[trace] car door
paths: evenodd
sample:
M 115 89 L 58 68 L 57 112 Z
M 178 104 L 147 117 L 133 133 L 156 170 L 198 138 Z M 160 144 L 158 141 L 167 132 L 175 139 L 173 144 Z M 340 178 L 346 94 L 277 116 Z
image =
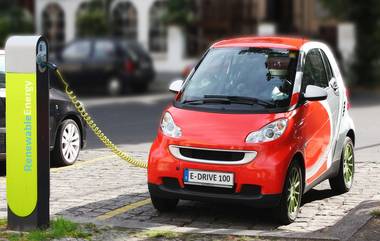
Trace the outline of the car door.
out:
M 334 75 L 330 62 L 327 56 L 324 51 L 320 49 L 320 53 L 322 57 L 324 64 L 326 72 L 328 82 L 328 86 L 325 88 L 328 93 L 328 96 L 327 101 L 331 111 L 331 116 L 332 118 L 330 119 L 332 127 L 332 145 L 335 145 L 335 143 L 339 130 L 338 130 L 340 118 L 340 102 L 342 91 L 339 87 L 337 80 Z M 331 165 L 331 160 L 329 160 L 329 165 Z
M 315 48 L 310 50 L 306 53 L 305 62 L 303 68 L 303 76 L 301 90 L 304 93 L 308 85 L 314 85 L 326 89 L 328 93 L 327 100 L 319 101 L 305 101 L 302 107 L 303 116 L 302 135 L 304 139 L 304 151 L 306 171 L 306 183 L 310 184 L 323 174 L 328 168 L 328 156 L 331 144 L 333 132 L 332 114 L 334 106 L 333 104 L 335 93 L 329 90 L 329 83 L 323 59 L 319 49 Z

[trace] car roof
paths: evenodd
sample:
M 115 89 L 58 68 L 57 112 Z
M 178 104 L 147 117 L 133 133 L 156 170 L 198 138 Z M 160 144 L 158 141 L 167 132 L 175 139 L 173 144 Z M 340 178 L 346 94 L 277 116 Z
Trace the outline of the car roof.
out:
M 295 50 L 299 50 L 303 44 L 310 41 L 304 38 L 290 37 L 286 37 L 272 36 L 270 37 L 242 37 L 229 39 L 220 41 L 215 43 L 211 46 L 212 48 L 235 47 L 247 47 L 268 48 L 277 48 Z

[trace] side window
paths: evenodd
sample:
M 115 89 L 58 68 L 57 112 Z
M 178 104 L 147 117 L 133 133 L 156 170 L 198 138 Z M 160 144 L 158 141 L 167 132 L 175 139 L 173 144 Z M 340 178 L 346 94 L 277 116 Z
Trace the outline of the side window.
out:
M 94 58 L 97 59 L 107 59 L 114 56 L 116 53 L 115 46 L 112 41 L 102 40 L 101 41 L 97 41 L 95 44 L 94 53 Z
M 88 58 L 90 54 L 91 48 L 91 42 L 89 41 L 78 41 L 80 42 L 75 42 L 70 45 L 64 50 L 62 55 L 64 59 L 69 60 L 83 60 Z
M 322 58 L 318 49 L 313 49 L 308 52 L 308 53 L 306 57 L 303 71 L 302 90 L 304 92 L 306 88 L 307 85 L 315 85 L 324 88 L 328 86 L 328 82 L 326 72 Z
M 334 76 L 331 65 L 327 56 L 323 50 L 320 50 L 320 51 L 322 55 L 325 66 L 328 81 L 332 79 Z

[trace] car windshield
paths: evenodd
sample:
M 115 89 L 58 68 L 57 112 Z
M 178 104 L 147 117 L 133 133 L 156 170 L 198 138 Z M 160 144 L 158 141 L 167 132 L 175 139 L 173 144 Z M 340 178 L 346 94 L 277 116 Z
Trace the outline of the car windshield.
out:
M 289 106 L 297 66 L 298 52 L 293 50 L 281 49 L 255 48 L 216 48 L 210 50 L 196 69 L 196 70 L 187 82 L 178 101 L 184 105 L 196 105 L 205 108 L 233 109 L 255 110 L 274 110 L 280 108 L 284 108 Z
M 5 88 L 5 55 L 0 55 L 0 88 Z

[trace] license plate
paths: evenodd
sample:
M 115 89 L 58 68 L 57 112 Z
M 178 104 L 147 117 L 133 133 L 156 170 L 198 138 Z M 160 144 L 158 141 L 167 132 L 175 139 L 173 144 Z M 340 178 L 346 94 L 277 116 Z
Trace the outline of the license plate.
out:
M 233 173 L 221 172 L 215 172 L 196 170 L 189 169 L 185 169 L 184 172 L 184 183 L 187 184 L 197 185 L 208 186 L 223 187 L 228 188 L 232 188 L 234 183 L 234 175 Z

